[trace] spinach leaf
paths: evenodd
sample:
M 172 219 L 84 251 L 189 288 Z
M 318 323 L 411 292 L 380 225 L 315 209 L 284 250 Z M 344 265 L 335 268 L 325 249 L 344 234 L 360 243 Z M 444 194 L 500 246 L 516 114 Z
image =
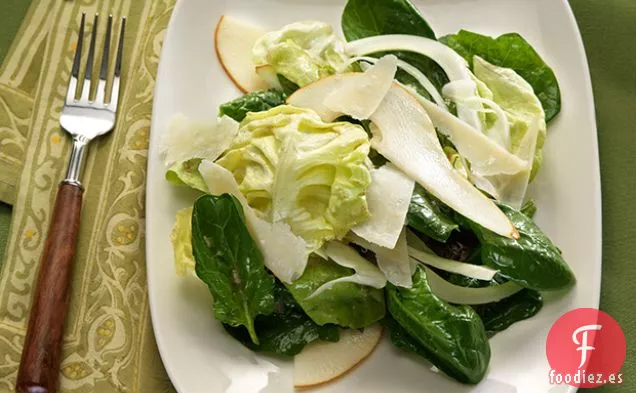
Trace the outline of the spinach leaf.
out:
M 265 111 L 274 107 L 284 104 L 287 97 L 283 92 L 273 89 L 265 90 L 253 92 L 223 104 L 219 108 L 219 115 L 221 116 L 226 115 L 239 122 L 245 118 L 248 112 L 256 112 Z
M 416 7 L 408 0 L 349 0 L 343 11 L 341 23 L 343 31 L 347 41 L 351 41 L 371 36 L 393 34 L 401 34 L 416 35 L 432 39 L 437 39 L 434 32 Z M 418 69 L 428 77 L 439 91 L 449 80 L 440 66 L 432 60 L 425 56 L 416 53 L 399 51 L 390 52 L 373 54 L 378 58 L 388 54 L 393 54 L 402 60 L 407 62 Z M 395 78 L 402 83 L 416 88 L 419 93 L 425 97 L 431 98 L 424 88 L 412 77 L 399 68 Z
M 371 36 L 393 34 L 402 34 L 419 35 L 429 38 L 436 39 L 434 32 L 415 6 L 408 0 L 349 0 L 344 8 L 341 21 L 342 29 L 347 40 L 350 41 Z
M 282 88 L 284 94 L 288 96 L 289 96 L 299 89 L 299 86 L 295 83 L 286 78 L 285 76 L 278 74 L 277 77 Z
M 536 213 L 537 209 L 536 203 L 533 199 L 529 199 L 522 205 L 520 211 L 528 217 L 532 219 Z
M 488 336 L 491 337 L 509 327 L 514 323 L 531 317 L 537 314 L 543 306 L 543 302 L 541 294 L 536 291 L 528 289 L 525 289 L 513 295 L 498 302 L 472 306 L 482 320 Z
M 540 293 L 536 291 L 526 288 L 515 294 L 498 302 L 471 306 L 477 313 L 484 324 L 488 337 L 492 337 L 497 333 L 506 329 L 514 323 L 531 317 L 537 314 L 542 307 L 543 301 Z M 468 287 L 485 287 L 493 285 L 499 285 L 509 281 L 498 275 L 497 275 L 490 281 L 479 280 L 452 273 L 445 278 L 453 284 Z
M 448 77 L 441 67 L 436 62 L 429 58 L 418 53 L 401 51 L 390 52 L 390 53 L 415 67 L 425 75 L 426 75 L 438 91 L 441 91 L 442 87 L 448 83 L 449 81 Z M 414 87 L 419 94 L 429 99 L 431 98 L 428 92 L 409 74 L 398 68 L 396 75 L 396 79 L 400 82 L 408 86 Z M 373 55 L 377 57 L 382 57 L 378 55 Z
M 438 200 L 431 195 L 420 185 L 416 185 L 413 192 L 408 211 L 407 218 L 407 222 L 409 226 L 429 237 L 441 242 L 446 242 L 454 230 L 458 229 L 458 225 L 454 222 L 452 218 L 443 211 L 444 207 Z
M 388 284 L 386 290 L 388 312 L 413 340 L 398 340 L 401 346 L 416 349 L 417 353 L 425 357 L 441 370 L 450 376 L 463 383 L 476 384 L 485 376 L 491 353 L 485 329 L 480 319 L 473 309 L 465 305 L 453 306 L 443 301 L 433 294 L 429 285 L 423 268 L 419 265 L 413 277 L 413 287 L 409 289 L 398 287 Z M 404 336 L 402 332 L 397 333 Z
M 431 353 L 415 339 L 389 314 L 382 320 L 382 324 L 390 333 L 390 337 L 391 341 L 396 347 L 405 351 L 412 352 L 421 356 L 429 360 Z
M 563 258 L 560 251 L 530 218 L 524 214 L 503 204 L 498 204 L 502 211 L 506 214 L 520 234 L 520 239 L 512 239 L 494 233 L 467 219 L 457 215 L 456 219 L 461 221 L 475 233 L 481 245 L 481 258 L 484 265 L 499 270 L 499 275 L 524 287 L 541 291 L 562 289 L 574 285 L 576 280 L 573 273 Z
M 475 235 L 469 230 L 461 227 L 457 230 L 452 232 L 448 239 L 444 243 L 422 234 L 416 230 L 414 232 L 420 239 L 424 241 L 431 250 L 440 257 L 448 259 L 476 264 L 482 264 L 479 257 L 479 242 Z M 450 210 L 448 214 L 453 213 Z
M 289 290 L 305 312 L 313 321 L 320 325 L 329 324 L 335 324 L 350 328 L 365 328 L 382 319 L 385 314 L 385 302 L 382 290 L 349 282 L 336 283 L 333 287 L 314 297 L 309 298 L 322 284 L 336 279 L 354 274 L 353 270 L 341 266 L 330 260 L 325 260 L 312 254 L 303 275 L 291 284 L 286 284 Z
M 560 89 L 557 80 L 553 71 L 527 41 L 517 33 L 510 33 L 494 38 L 461 29 L 457 34 L 441 37 L 440 41 L 452 48 L 472 64 L 473 56 L 477 55 L 489 62 L 498 66 L 510 68 L 514 70 L 532 86 L 544 109 L 546 116 L 546 121 L 550 121 L 559 113 L 561 105 Z
M 194 205 L 192 219 L 192 243 L 196 274 L 208 287 L 215 301 L 213 309 L 216 318 L 222 322 L 232 326 L 245 326 L 253 343 L 259 343 L 254 324 L 254 320 L 257 315 L 268 315 L 275 311 L 275 279 L 264 267 L 262 254 L 251 237 L 245 224 L 241 204 L 230 194 L 224 194 L 220 196 L 205 195 L 196 200 Z
M 259 337 L 260 345 L 255 345 L 252 341 L 248 332 L 244 327 L 234 327 L 224 324 L 225 329 L 236 339 L 252 350 L 262 352 L 287 356 L 293 356 L 301 352 L 305 345 L 316 340 L 321 340 L 335 342 L 339 340 L 339 330 L 337 326 L 333 325 L 318 326 L 305 314 L 289 292 L 281 283 L 277 282 L 276 289 L 276 311 L 272 314 L 264 316 L 260 315 L 255 318 L 255 328 Z

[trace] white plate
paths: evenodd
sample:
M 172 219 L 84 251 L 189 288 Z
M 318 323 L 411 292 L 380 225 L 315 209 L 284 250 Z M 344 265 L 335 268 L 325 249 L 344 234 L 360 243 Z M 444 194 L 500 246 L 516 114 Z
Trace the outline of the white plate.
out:
M 580 307 L 598 307 L 601 268 L 601 212 L 598 155 L 592 91 L 584 49 L 572 14 L 565 0 L 428 0 L 416 2 L 438 34 L 451 33 L 463 28 L 492 35 L 508 32 L 520 32 L 555 70 L 562 91 L 563 111 L 549 126 L 544 166 L 531 190 L 538 203 L 537 222 L 562 250 L 578 279 L 577 287 L 565 295 L 550 295 L 544 307 L 536 317 L 515 325 L 491 340 L 492 358 L 488 375 L 480 385 L 474 387 L 461 385 L 429 370 L 430 365 L 394 349 L 386 339 L 364 364 L 343 378 L 315 391 L 335 393 L 437 392 L 512 393 L 567 392 L 566 386 L 551 388 L 548 382 L 549 367 L 545 354 L 545 340 L 552 323 L 566 311 Z M 176 210 L 192 203 L 194 194 L 171 186 L 164 181 L 164 169 L 157 156 L 157 144 L 171 116 L 177 112 L 192 116 L 214 116 L 220 103 L 239 96 L 239 92 L 223 72 L 216 58 L 213 41 L 214 26 L 222 14 L 229 14 L 272 29 L 297 20 L 320 19 L 338 26 L 345 0 L 179 0 L 169 26 L 161 57 L 154 102 L 147 185 L 147 267 L 152 320 L 161 356 L 174 385 L 180 393 L 223 393 L 292 392 L 291 362 L 256 355 L 226 335 L 211 313 L 212 301 L 207 289 L 194 278 L 180 279 L 175 274 L 171 247 L 168 239 Z

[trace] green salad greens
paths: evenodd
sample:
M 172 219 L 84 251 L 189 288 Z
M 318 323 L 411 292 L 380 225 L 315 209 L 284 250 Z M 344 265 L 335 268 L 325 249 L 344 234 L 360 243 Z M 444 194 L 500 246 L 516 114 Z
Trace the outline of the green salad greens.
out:
M 329 351 L 358 351 L 344 337 L 383 327 L 397 348 L 424 358 L 448 376 L 463 384 L 478 384 L 488 373 L 491 337 L 541 312 L 544 291 L 569 290 L 577 281 L 562 252 L 533 219 L 539 207 L 525 192 L 540 172 L 548 124 L 560 112 L 561 100 L 557 76 L 530 44 L 516 32 L 494 38 L 464 30 L 439 38 L 421 12 L 408 0 L 348 0 L 341 18 L 343 38 L 331 24 L 307 19 L 262 35 L 243 57 L 250 60 L 236 73 L 253 74 L 269 88 L 249 92 L 219 106 L 217 122 L 186 122 L 182 116 L 166 134 L 162 150 L 166 163 L 166 179 L 172 184 L 200 191 L 191 207 L 178 211 L 171 236 L 178 275 L 194 274 L 208 288 L 213 301 L 210 311 L 229 335 L 253 351 L 291 357 L 310 353 L 313 360 L 339 355 Z M 377 336 L 363 351 L 366 357 L 379 340 Z M 459 191 L 455 196 L 439 191 L 447 188 Z

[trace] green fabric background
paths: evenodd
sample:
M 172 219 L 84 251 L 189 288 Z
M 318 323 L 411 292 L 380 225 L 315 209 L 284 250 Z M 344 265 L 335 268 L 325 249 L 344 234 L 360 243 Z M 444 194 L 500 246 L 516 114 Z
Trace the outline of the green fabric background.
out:
M 601 309 L 612 315 L 621 325 L 626 335 L 628 348 L 626 361 L 622 371 L 625 375 L 625 384 L 618 386 L 606 386 L 595 389 L 594 392 L 636 392 L 636 323 L 635 308 L 632 302 L 636 294 L 636 215 L 635 198 L 636 192 L 636 42 L 636 0 L 570 0 L 579 24 L 588 56 L 593 82 L 597 114 L 603 194 L 603 267 Z M 12 40 L 29 5 L 30 0 L 1 0 L 0 13 L 0 62 L 4 59 Z M 8 234 L 11 211 L 10 206 L 0 203 L 0 256 L 4 254 Z
M 28 9 L 31 2 L 30 0 L 2 0 L 2 4 L 0 7 L 0 64 L 2 63 L 8 51 L 12 41 L 20 26 L 22 20 Z M 4 253 L 8 238 L 11 216 L 11 207 L 1 202 L 0 203 L 0 263 L 3 259 Z
M 636 193 L 636 46 L 636 0 L 570 0 L 580 28 L 586 49 L 593 83 L 597 117 L 601 168 L 603 220 L 603 268 L 601 302 L 600 308 L 614 317 L 621 325 L 627 339 L 627 352 L 626 361 L 622 369 L 626 382 L 620 386 L 606 386 L 592 390 L 596 392 L 636 392 L 636 315 L 633 301 L 636 293 L 636 209 L 634 197 Z

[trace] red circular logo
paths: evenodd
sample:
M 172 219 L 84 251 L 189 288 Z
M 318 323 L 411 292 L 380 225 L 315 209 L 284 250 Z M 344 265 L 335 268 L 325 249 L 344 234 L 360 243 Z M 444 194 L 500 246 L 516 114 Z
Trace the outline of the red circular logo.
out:
M 549 377 L 551 384 L 567 384 L 572 386 L 588 388 L 595 387 L 608 383 L 613 384 L 619 384 L 623 382 L 623 376 L 620 371 L 626 356 L 626 342 L 624 334 L 618 323 L 608 314 L 594 308 L 579 308 L 566 313 L 555 322 L 548 334 L 546 346 L 546 353 L 551 369 Z

